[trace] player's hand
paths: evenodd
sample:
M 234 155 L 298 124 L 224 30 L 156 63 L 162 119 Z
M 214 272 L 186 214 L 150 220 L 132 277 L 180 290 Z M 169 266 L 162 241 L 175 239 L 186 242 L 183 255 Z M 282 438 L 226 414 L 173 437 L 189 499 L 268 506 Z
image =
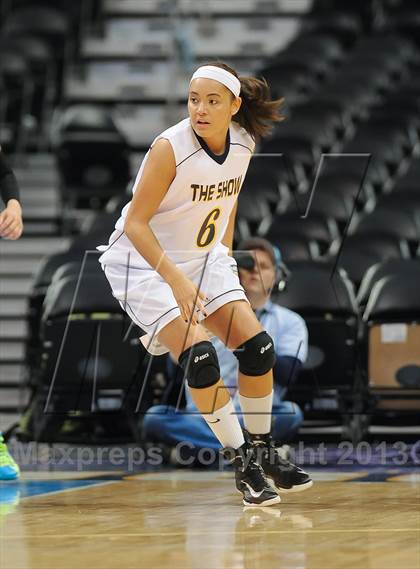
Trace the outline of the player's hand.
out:
M 197 286 L 187 277 L 181 274 L 171 285 L 173 293 L 181 312 L 181 317 L 187 322 L 191 322 L 192 325 L 197 325 L 199 321 L 198 318 L 198 312 L 201 311 L 205 318 L 207 315 L 204 305 L 206 298 L 205 294 L 200 291 L 197 296 Z
M 0 236 L 7 239 L 16 240 L 21 236 L 23 229 L 22 211 L 19 202 L 16 200 L 9 200 L 6 208 L 0 212 Z

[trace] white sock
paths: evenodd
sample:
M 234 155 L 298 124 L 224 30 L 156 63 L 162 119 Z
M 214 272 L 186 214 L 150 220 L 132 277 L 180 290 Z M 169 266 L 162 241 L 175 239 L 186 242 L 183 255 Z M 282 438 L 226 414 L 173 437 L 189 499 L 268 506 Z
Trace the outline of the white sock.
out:
M 245 428 L 252 434 L 267 434 L 271 432 L 272 413 L 273 391 L 270 394 L 264 397 L 256 397 L 254 398 L 246 397 L 239 393 L 239 401 L 243 413 Z
M 238 419 L 237 413 L 231 400 L 226 405 L 212 413 L 202 414 L 203 417 L 223 447 L 231 447 L 236 449 L 243 445 L 245 441 L 242 429 Z

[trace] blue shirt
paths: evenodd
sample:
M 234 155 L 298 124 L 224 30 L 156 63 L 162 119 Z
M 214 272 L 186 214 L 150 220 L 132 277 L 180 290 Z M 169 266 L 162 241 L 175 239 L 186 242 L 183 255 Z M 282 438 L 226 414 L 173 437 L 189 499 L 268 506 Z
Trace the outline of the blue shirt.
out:
M 293 311 L 278 305 L 269 300 L 264 306 L 255 312 L 262 326 L 273 339 L 276 356 L 291 356 L 299 359 L 302 363 L 306 361 L 308 350 L 308 332 L 306 324 L 302 317 Z M 230 390 L 233 397 L 237 390 L 238 368 L 238 361 L 232 351 L 226 347 L 219 338 L 215 337 L 211 340 L 218 354 L 221 376 L 225 384 Z M 280 400 L 282 388 L 275 385 L 273 405 Z M 195 407 L 188 388 L 186 390 L 187 408 Z

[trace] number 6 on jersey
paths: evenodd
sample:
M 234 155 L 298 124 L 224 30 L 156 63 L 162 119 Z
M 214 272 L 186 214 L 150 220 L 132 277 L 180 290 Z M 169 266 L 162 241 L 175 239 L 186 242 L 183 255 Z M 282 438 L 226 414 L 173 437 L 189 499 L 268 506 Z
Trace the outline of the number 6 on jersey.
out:
M 219 218 L 220 214 L 220 208 L 215 208 L 207 215 L 198 233 L 196 242 L 197 246 L 202 248 L 206 247 L 211 244 L 214 240 L 216 235 L 216 230 L 215 221 Z

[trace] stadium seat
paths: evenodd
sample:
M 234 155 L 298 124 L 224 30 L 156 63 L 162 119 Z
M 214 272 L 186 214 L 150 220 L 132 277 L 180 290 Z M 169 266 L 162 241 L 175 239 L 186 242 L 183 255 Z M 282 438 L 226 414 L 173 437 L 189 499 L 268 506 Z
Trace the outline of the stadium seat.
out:
M 295 233 L 288 234 L 283 232 L 281 235 L 266 235 L 270 242 L 281 250 L 283 259 L 287 262 L 292 261 L 306 261 L 320 258 L 320 248 L 317 242 L 302 235 L 298 235 Z
M 314 106 L 303 103 L 292 107 L 291 112 L 286 121 L 279 123 L 276 127 L 274 133 L 274 137 L 286 138 L 299 136 L 311 143 L 319 145 L 325 151 L 330 150 L 336 141 L 341 126 L 341 122 L 337 114 L 329 109 L 323 109 L 315 110 Z
M 45 258 L 40 264 L 32 282 L 32 285 L 28 297 L 27 323 L 28 327 L 28 331 L 25 349 L 25 360 L 29 367 L 35 370 L 37 361 L 39 356 L 40 337 L 39 336 L 43 305 L 47 291 L 57 270 L 64 265 L 72 262 L 77 263 L 79 267 L 82 267 L 84 252 L 78 248 L 71 250 L 55 254 Z M 98 256 L 89 255 L 86 258 L 84 267 L 87 268 L 97 262 Z
M 289 54 L 297 55 L 304 57 L 308 54 L 330 63 L 336 64 L 342 61 L 344 56 L 344 51 L 341 43 L 335 38 L 330 35 L 318 33 L 320 34 L 312 34 L 308 35 L 302 34 L 297 35 L 286 47 L 283 51 Z
M 419 413 L 420 405 L 420 328 L 419 324 L 420 312 L 420 294 L 419 279 L 404 272 L 381 278 L 373 287 L 363 316 L 364 326 L 364 339 L 367 358 L 369 385 L 376 398 L 375 410 L 388 410 Z
M 354 231 L 355 234 L 368 236 L 378 234 L 395 236 L 395 237 L 406 240 L 410 245 L 416 247 L 420 240 L 420 220 L 416 219 L 415 213 L 381 206 L 376 208 L 373 212 L 365 215 L 356 221 Z
M 35 395 L 38 409 L 44 408 L 44 415 L 36 425 L 36 440 L 41 440 L 49 415 L 58 415 L 62 420 L 76 412 L 81 419 L 85 413 L 88 420 L 92 413 L 99 415 L 108 411 L 125 414 L 132 428 L 132 434 L 136 436 L 137 427 L 134 417 L 130 420 L 128 400 L 132 390 L 136 390 L 135 401 L 139 393 L 139 385 L 135 385 L 139 364 L 146 355 L 139 345 L 139 329 L 129 324 L 118 303 L 109 292 L 109 286 L 104 275 L 87 274 L 84 280 L 84 286 L 76 290 L 78 278 L 70 276 L 56 282 L 49 288 L 45 302 L 41 330 L 42 354 Z
M 300 194 L 296 193 L 290 201 L 287 211 L 296 213 L 296 215 L 303 215 L 307 213 L 308 216 L 314 215 L 334 219 L 337 223 L 341 233 L 352 218 L 358 215 L 354 210 L 354 198 L 350 195 L 344 195 L 337 193 L 332 189 L 324 188 L 322 191 L 315 187 L 315 191 L 309 191 L 304 194 Z
M 315 164 L 317 164 L 320 158 L 322 150 L 320 144 L 310 140 L 303 134 L 296 133 L 295 135 L 290 134 L 285 136 L 276 134 L 273 138 L 267 139 L 261 143 L 260 152 L 266 154 L 282 154 L 287 168 L 291 170 L 298 182 L 303 181 L 311 174 Z
M 405 240 L 399 238 L 391 235 L 385 235 L 371 234 L 368 239 L 364 234 L 355 234 L 345 236 L 344 241 L 341 240 L 333 243 L 327 256 L 329 260 L 337 262 L 338 266 L 343 268 L 357 288 L 360 284 L 367 270 L 376 263 L 390 259 L 410 258 L 410 252 L 408 244 Z
M 303 34 L 314 33 L 318 34 L 323 33 L 328 34 L 339 39 L 343 46 L 347 48 L 353 46 L 357 38 L 362 32 L 362 26 L 360 18 L 355 14 L 340 12 L 335 12 L 331 9 L 321 13 L 308 16 L 307 20 L 303 24 Z
M 4 132 L 7 129 L 9 136 L 2 135 L 2 145 L 7 147 L 14 148 L 21 150 L 22 123 L 25 110 L 30 108 L 32 85 L 32 79 L 30 73 L 29 65 L 26 58 L 12 47 L 3 46 L 2 53 L 0 60 L 0 83 L 4 90 L 4 95 L 2 91 L 2 104 L 0 110 L 0 123 Z
M 298 381 L 289 389 L 288 396 L 300 403 L 308 410 L 325 394 L 328 398 L 333 398 L 337 407 L 340 407 L 339 399 L 343 398 L 351 400 L 356 379 L 356 366 L 358 319 L 358 311 L 352 285 L 340 271 L 334 271 L 333 264 L 308 262 L 302 263 L 293 262 L 288 264 L 291 274 L 286 289 L 275 297 L 275 301 L 281 305 L 297 312 L 303 317 L 308 327 L 309 335 L 309 348 L 308 357 Z
M 79 207 L 88 205 L 98 208 L 103 206 L 110 197 L 124 192 L 130 177 L 130 168 L 128 146 L 123 136 L 116 127 L 110 114 L 102 108 L 88 105 L 77 105 L 66 109 L 57 121 L 54 148 L 61 179 L 60 187 L 64 213 L 67 207 Z M 79 166 L 74 169 L 74 163 Z
M 271 241 L 281 240 L 281 236 L 298 236 L 306 238 L 309 241 L 314 241 L 318 244 L 321 255 L 326 251 L 334 239 L 338 239 L 339 235 L 338 225 L 334 219 L 329 218 L 310 212 L 309 216 L 304 218 L 293 212 L 285 212 L 274 216 L 265 237 Z
M 408 279 L 415 279 L 418 281 L 420 287 L 420 259 L 392 259 L 387 261 L 381 262 L 376 264 L 370 268 L 368 270 L 364 276 L 357 294 L 357 299 L 359 306 L 365 307 L 367 303 L 373 287 L 378 281 L 385 277 L 393 275 L 405 276 Z
M 327 154 L 324 158 L 315 189 L 315 193 L 320 193 L 335 194 L 346 199 L 350 198 L 358 211 L 364 210 L 368 208 L 373 209 L 375 202 L 375 192 L 371 183 L 365 180 L 363 183 L 362 177 L 359 182 L 354 177 L 334 171 L 329 173 L 324 173 L 324 168 L 326 171 L 329 158 Z
M 258 189 L 256 188 L 254 194 L 250 191 L 239 195 L 237 213 L 237 225 L 241 239 L 245 239 L 255 234 L 263 234 L 267 229 L 271 221 L 271 213 L 269 204 L 263 196 L 258 193 Z
M 350 60 L 355 56 L 365 57 L 372 60 L 376 58 L 380 58 L 384 61 L 388 61 L 395 58 L 403 63 L 415 63 L 418 59 L 418 51 L 414 43 L 408 39 L 396 34 L 384 32 L 379 34 L 367 35 L 359 38 L 350 55 Z
M 322 171 L 322 175 L 333 174 L 340 174 L 347 179 L 353 179 L 355 184 L 359 184 L 364 181 L 370 184 L 375 190 L 375 192 L 382 192 L 390 181 L 390 177 L 388 169 L 384 162 L 379 160 L 373 160 L 370 155 L 371 149 L 363 151 L 359 148 L 355 148 L 351 141 L 343 146 L 339 156 L 328 156 Z M 361 155 L 355 157 L 355 153 Z
M 271 213 L 275 210 L 281 198 L 279 186 L 279 181 L 275 171 L 274 172 L 270 169 L 262 167 L 265 162 L 262 162 L 260 167 L 257 168 L 253 165 L 257 162 L 254 158 L 247 173 L 240 192 L 240 201 L 246 193 L 255 200 L 261 199 L 269 204 Z

